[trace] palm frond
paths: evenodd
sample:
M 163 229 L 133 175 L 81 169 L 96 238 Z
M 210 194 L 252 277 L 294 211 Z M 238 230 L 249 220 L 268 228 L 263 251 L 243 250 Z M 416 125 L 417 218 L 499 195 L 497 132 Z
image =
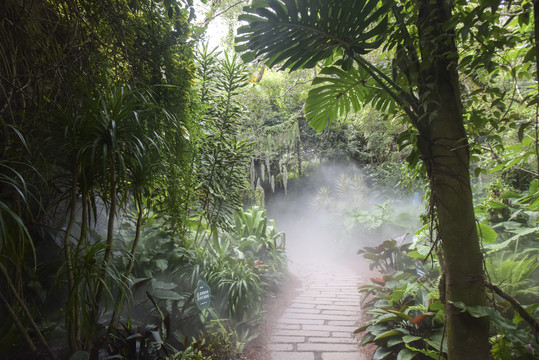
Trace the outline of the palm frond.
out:
M 294 70 L 300 68 L 312 68 L 320 61 L 329 57 L 338 49 L 344 49 L 349 56 L 365 54 L 381 45 L 387 28 L 387 5 L 377 0 L 358 1 L 354 0 L 260 0 L 243 9 L 245 13 L 238 18 L 249 23 L 238 29 L 237 45 L 236 50 L 243 53 L 242 58 L 248 62 L 260 57 L 267 61 L 268 66 L 283 63 L 280 67 Z
M 305 115 L 309 122 L 310 126 L 319 131 L 323 130 L 327 126 L 340 117 L 352 111 L 359 111 L 361 108 L 361 102 L 366 103 L 371 103 L 373 107 L 379 110 L 393 110 L 396 105 L 395 101 L 382 89 L 378 87 L 376 81 L 361 68 L 350 71 L 345 71 L 337 66 L 330 66 L 323 69 L 317 77 L 312 82 L 313 88 L 309 92 L 306 102 L 305 109 Z

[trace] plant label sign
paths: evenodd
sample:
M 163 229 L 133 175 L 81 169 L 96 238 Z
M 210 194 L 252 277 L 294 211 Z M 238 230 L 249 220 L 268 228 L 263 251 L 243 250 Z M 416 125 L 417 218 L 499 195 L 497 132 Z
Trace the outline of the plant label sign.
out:
M 204 281 L 200 280 L 199 279 L 194 295 L 195 302 L 199 310 L 201 311 L 209 307 L 210 303 L 211 291 L 209 287 Z

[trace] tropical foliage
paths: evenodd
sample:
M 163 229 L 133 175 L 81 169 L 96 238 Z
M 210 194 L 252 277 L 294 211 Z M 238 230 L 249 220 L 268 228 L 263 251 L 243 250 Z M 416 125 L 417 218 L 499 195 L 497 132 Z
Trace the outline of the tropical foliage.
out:
M 376 358 L 531 359 L 537 356 L 538 307 L 539 161 L 536 31 L 537 2 L 335 1 L 293 0 L 203 1 L 208 11 L 197 19 L 193 0 L 94 1 L 90 0 L 32 1 L 7 1 L 0 5 L 0 139 L 0 316 L 0 357 L 191 359 L 239 358 L 246 343 L 255 336 L 266 297 L 278 287 L 286 270 L 285 237 L 267 217 L 265 207 L 282 196 L 293 198 L 303 190 L 314 194 L 317 212 L 333 225 L 341 246 L 356 250 L 358 237 L 369 237 L 369 246 L 359 252 L 381 273 L 360 289 L 372 316 L 361 330 L 364 342 L 377 344 Z M 224 52 L 201 43 L 206 26 L 220 15 L 234 23 L 239 12 L 240 28 L 234 45 L 230 30 Z M 311 185 L 317 168 L 341 162 L 352 162 L 355 170 L 335 177 L 321 187 Z M 200 280 L 211 288 L 211 306 L 200 310 L 193 295 Z M 416 233 L 410 243 L 395 234 Z M 396 200 L 407 190 L 412 197 Z M 426 199 L 423 213 L 416 205 Z
M 389 112 L 397 104 L 411 127 L 401 134 L 399 143 L 413 146 L 407 161 L 416 166 L 421 158 L 430 186 L 431 204 L 429 214 L 434 245 L 440 243 L 442 254 L 442 296 L 445 300 L 446 311 L 448 352 L 451 359 L 488 358 L 488 323 L 483 319 L 452 304 L 463 302 L 471 306 L 486 306 L 483 258 L 476 229 L 469 172 L 471 156 L 478 153 L 474 145 L 469 145 L 468 138 L 483 142 L 494 129 L 506 129 L 496 119 L 506 119 L 506 115 L 518 116 L 520 109 L 511 109 L 513 102 L 503 102 L 504 92 L 496 77 L 502 73 L 507 79 L 514 79 L 514 93 L 519 92 L 518 73 L 529 69 L 531 57 L 523 57 L 512 47 L 529 42 L 527 38 L 518 36 L 529 25 L 529 16 L 520 14 L 511 4 L 449 3 L 421 1 L 416 3 L 364 1 L 325 2 L 284 0 L 280 1 L 254 1 L 241 18 L 247 24 L 239 29 L 237 50 L 244 51 L 245 60 L 262 59 L 271 66 L 276 65 L 293 70 L 300 68 L 312 68 L 323 62 L 323 66 L 306 101 L 306 114 L 313 128 L 323 129 L 340 116 L 353 110 L 358 111 L 362 102 Z M 469 55 L 459 62 L 463 52 L 479 48 L 490 54 L 502 50 L 504 66 L 495 68 L 491 57 Z M 527 163 L 533 153 L 524 149 L 534 141 L 525 141 L 522 127 L 520 157 L 507 163 L 501 162 L 500 167 Z M 484 95 L 482 99 L 500 111 L 475 113 L 474 99 L 484 92 L 493 96 Z M 487 79 L 478 86 L 469 86 L 462 97 L 460 88 L 466 85 L 459 77 L 459 71 L 476 79 L 486 75 Z M 520 91 L 520 104 L 527 105 L 537 100 Z M 485 146 L 496 154 L 496 138 Z M 374 49 L 383 45 L 384 53 L 377 58 Z M 509 19 L 502 19 L 501 12 L 507 10 Z M 498 90 L 484 91 L 491 86 L 497 86 Z M 486 40 L 495 34 L 496 42 Z M 466 102 L 468 94 L 473 101 Z M 539 164 L 536 150 L 535 163 Z

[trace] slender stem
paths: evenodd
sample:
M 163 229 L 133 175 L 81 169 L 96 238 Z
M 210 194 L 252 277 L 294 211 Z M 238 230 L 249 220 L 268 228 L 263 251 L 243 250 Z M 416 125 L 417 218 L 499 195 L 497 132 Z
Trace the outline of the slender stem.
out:
M 101 279 L 98 284 L 95 299 L 95 303 L 93 304 L 92 315 L 92 320 L 93 324 L 97 324 L 99 319 L 101 303 L 103 299 L 105 289 L 104 289 L 107 276 L 107 272 L 106 269 L 109 264 L 112 255 L 112 251 L 114 226 L 117 203 L 117 183 L 113 151 L 111 150 L 109 155 L 110 169 L 110 192 L 111 202 L 108 217 L 107 235 L 105 252 L 103 258 L 103 268 L 101 272 Z M 86 341 L 91 341 L 91 335 Z
M 13 295 L 19 304 L 23 312 L 30 323 L 31 327 L 34 331 L 40 342 L 46 350 L 49 355 L 52 359 L 57 359 L 56 355 L 50 347 L 46 341 L 41 331 L 35 321 L 33 317 L 26 304 L 17 291 L 10 278 L 6 277 L 7 284 Z
M 528 313 L 520 304 L 517 300 L 506 293 L 497 286 L 487 282 L 486 286 L 496 293 L 498 295 L 509 302 L 515 310 L 532 328 L 535 332 L 539 332 L 539 322 Z
M 71 195 L 69 220 L 65 231 L 63 243 L 65 260 L 67 269 L 69 296 L 75 296 L 75 279 L 72 256 L 71 249 L 71 234 L 75 221 L 76 216 L 77 194 L 77 187 L 80 170 L 79 166 L 76 166 L 73 174 Z M 69 345 L 72 351 L 79 350 L 79 345 L 77 335 L 80 331 L 80 323 L 78 320 L 78 302 L 75 300 L 68 308 L 66 312 L 66 320 L 68 332 L 68 339 Z
M 3 302 L 7 310 L 20 333 L 29 347 L 32 353 L 36 353 L 37 349 L 34 343 L 30 337 L 24 326 L 21 322 L 19 318 L 12 307 L 10 305 L 6 298 L 4 296 L 2 292 L 0 292 L 0 298 Z
M 140 191 L 136 190 L 135 192 L 137 211 L 137 217 L 135 237 L 132 246 L 129 258 L 129 262 L 125 273 L 126 279 L 130 275 L 134 267 L 136 251 L 140 238 L 143 216 L 144 211 L 143 210 L 142 196 Z M 112 317 L 110 323 L 109 329 L 111 329 L 117 325 L 118 320 L 120 312 L 123 296 L 122 292 L 119 292 L 117 296 L 115 305 Z

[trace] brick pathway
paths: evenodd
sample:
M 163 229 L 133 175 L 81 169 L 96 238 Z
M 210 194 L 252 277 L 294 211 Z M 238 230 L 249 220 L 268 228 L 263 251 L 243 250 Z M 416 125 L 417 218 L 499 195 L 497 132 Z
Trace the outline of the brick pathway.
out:
M 299 293 L 279 320 L 272 334 L 269 347 L 272 352 L 272 360 L 367 360 L 360 352 L 353 331 L 359 327 L 360 298 L 357 289 L 362 280 L 360 276 L 350 271 L 343 269 L 321 265 L 319 267 L 295 265 L 289 270 L 295 275 L 299 277 L 302 283 Z

